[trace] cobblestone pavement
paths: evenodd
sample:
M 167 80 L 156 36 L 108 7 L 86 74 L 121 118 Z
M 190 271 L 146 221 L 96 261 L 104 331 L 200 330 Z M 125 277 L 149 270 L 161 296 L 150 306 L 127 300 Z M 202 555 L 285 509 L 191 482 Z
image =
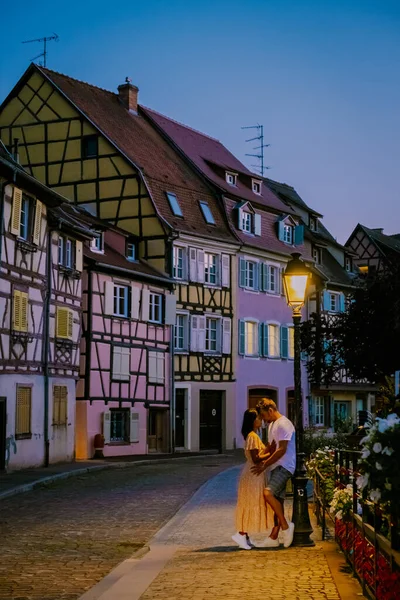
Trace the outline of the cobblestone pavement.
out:
M 250 551 L 240 551 L 231 540 L 237 481 L 240 468 L 234 468 L 221 473 L 200 490 L 190 502 L 156 535 L 151 544 L 166 546 L 179 546 L 178 550 L 141 597 L 141 600 L 236 600 L 240 599 L 255 600 L 262 598 L 266 600 L 341 600 L 331 574 L 325 554 L 316 534 L 317 545 L 313 548 L 265 549 L 257 548 Z
M 133 465 L 123 469 L 115 469 L 82 475 L 76 478 L 61 481 L 44 488 L 2 500 L 0 507 L 0 600 L 75 600 L 106 575 L 120 562 L 146 543 L 155 533 L 192 495 L 195 490 L 209 478 L 238 462 L 236 457 L 208 456 L 199 458 L 143 465 Z

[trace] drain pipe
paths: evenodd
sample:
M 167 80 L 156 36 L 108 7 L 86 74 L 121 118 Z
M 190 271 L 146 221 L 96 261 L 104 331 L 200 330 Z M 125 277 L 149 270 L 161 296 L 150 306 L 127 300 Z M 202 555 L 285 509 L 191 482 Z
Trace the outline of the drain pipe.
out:
M 49 337 L 50 329 L 49 325 L 51 293 L 51 279 L 52 257 L 52 247 L 51 249 L 52 233 L 50 228 L 47 233 L 47 246 L 46 269 L 47 286 L 44 306 L 43 333 L 43 354 L 44 376 L 44 432 L 45 454 L 45 467 L 49 467 L 50 457 L 49 423 L 49 356 L 50 344 Z

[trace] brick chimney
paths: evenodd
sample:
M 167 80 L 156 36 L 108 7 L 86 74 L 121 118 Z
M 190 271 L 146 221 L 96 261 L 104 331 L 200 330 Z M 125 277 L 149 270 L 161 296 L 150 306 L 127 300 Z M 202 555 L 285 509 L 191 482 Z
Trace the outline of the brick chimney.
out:
M 125 78 L 126 83 L 118 86 L 118 90 L 119 98 L 123 105 L 129 110 L 137 114 L 138 100 L 138 87 L 132 85 L 131 80 L 127 77 Z

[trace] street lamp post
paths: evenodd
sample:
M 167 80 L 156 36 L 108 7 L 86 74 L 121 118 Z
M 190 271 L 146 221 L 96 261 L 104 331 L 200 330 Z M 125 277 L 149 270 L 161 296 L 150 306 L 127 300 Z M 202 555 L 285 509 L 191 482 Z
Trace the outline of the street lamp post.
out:
M 308 499 L 306 487 L 308 480 L 306 475 L 304 445 L 303 404 L 301 382 L 301 348 L 300 333 L 301 311 L 304 304 L 309 271 L 305 264 L 300 258 L 301 254 L 293 252 L 292 259 L 288 263 L 283 276 L 286 297 L 288 305 L 292 309 L 294 326 L 294 400 L 296 435 L 296 470 L 294 475 L 293 506 L 292 521 L 295 526 L 293 546 L 313 546 L 314 542 L 310 537 L 313 530 L 311 526 L 308 508 Z

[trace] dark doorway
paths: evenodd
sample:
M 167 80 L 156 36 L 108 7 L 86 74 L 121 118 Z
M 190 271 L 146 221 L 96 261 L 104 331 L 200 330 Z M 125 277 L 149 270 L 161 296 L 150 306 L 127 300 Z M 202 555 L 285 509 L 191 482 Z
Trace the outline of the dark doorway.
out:
M 186 403 L 187 389 L 181 388 L 177 388 L 175 395 L 175 448 L 185 448 L 185 413 Z
M 221 451 L 222 447 L 222 392 L 211 390 L 200 390 L 200 450 L 211 450 L 213 449 Z
M 160 409 L 151 409 L 149 411 L 148 442 L 148 449 L 149 453 L 162 453 L 167 451 L 166 447 L 167 435 L 167 411 Z
M 6 455 L 6 397 L 0 397 L 0 471 L 5 469 L 6 463 L 5 465 Z
M 278 397 L 277 390 L 269 388 L 253 388 L 248 390 L 248 408 L 256 408 L 257 404 L 261 399 L 266 398 L 271 398 L 278 406 Z

